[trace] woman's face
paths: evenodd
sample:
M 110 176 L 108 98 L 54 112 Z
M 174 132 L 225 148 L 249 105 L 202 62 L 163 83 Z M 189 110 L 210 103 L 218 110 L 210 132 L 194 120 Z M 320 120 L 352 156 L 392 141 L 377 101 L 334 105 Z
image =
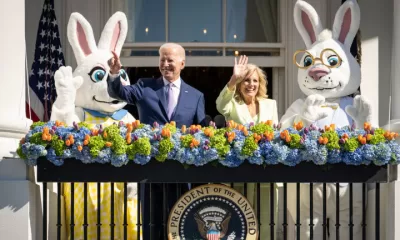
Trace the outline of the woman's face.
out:
M 259 88 L 259 77 L 256 71 L 254 71 L 251 75 L 241 82 L 240 87 L 240 92 L 243 97 L 252 97 L 252 98 L 256 96 L 258 92 Z

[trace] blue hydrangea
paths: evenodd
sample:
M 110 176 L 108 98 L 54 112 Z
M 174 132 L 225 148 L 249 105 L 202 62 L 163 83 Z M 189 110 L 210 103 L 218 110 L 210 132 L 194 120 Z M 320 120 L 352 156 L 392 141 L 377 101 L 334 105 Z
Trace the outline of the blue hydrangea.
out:
M 219 162 L 223 165 L 229 167 L 237 167 L 241 165 L 244 161 L 245 160 L 239 159 L 237 155 L 232 152 L 232 150 L 228 152 L 225 158 L 226 159 L 220 159 Z
M 84 163 L 90 163 L 94 162 L 94 160 L 90 154 L 90 150 L 89 147 L 85 146 L 84 145 L 81 152 L 80 150 L 80 152 L 76 150 L 75 154 L 75 158 L 78 160 L 82 161 Z
M 51 149 L 48 149 L 47 159 L 54 164 L 54 165 L 59 166 L 63 165 L 64 161 L 64 158 L 56 155 L 55 150 L 53 148 L 49 148 Z
M 315 164 L 318 165 L 323 165 L 327 163 L 328 154 L 328 150 L 325 145 L 320 145 L 318 149 L 318 154 L 312 159 Z
M 362 163 L 366 165 L 370 164 L 372 160 L 373 161 L 376 158 L 375 153 L 375 147 L 374 145 L 366 144 L 362 146 L 361 149 L 363 161 Z
M 70 134 L 74 134 L 75 129 L 72 127 L 58 127 L 55 131 L 55 133 L 56 135 L 61 137 L 64 141 Z
M 390 141 L 388 144 L 389 148 L 390 147 L 392 154 L 393 163 L 400 163 L 400 148 L 399 144 L 395 141 Z
M 132 160 L 137 164 L 144 165 L 148 163 L 151 159 L 151 158 L 152 157 L 141 154 L 136 154 L 134 159 Z
M 264 161 L 268 164 L 273 164 L 275 163 L 270 163 L 271 159 L 269 157 L 272 151 L 272 147 L 271 142 L 267 141 L 262 141 L 259 146 L 261 153 L 262 157 L 263 155 Z
M 267 152 L 265 156 L 265 162 L 268 164 L 273 164 L 284 163 L 288 155 L 289 149 L 286 145 L 281 144 L 277 143 L 272 143 L 271 146 L 271 151 Z
M 129 160 L 128 159 L 127 155 L 125 154 L 118 155 L 114 154 L 112 154 L 111 157 L 111 164 L 116 167 L 120 167 L 127 164 Z
M 299 131 L 292 127 L 290 127 L 288 128 L 283 130 L 283 131 L 286 130 L 290 133 L 288 134 L 299 134 Z
M 343 152 L 342 156 L 343 158 L 343 162 L 347 164 L 348 165 L 358 165 L 362 164 L 363 160 L 363 154 L 361 150 L 361 148 L 357 148 L 354 152 Z
M 316 140 L 312 140 L 311 134 L 309 137 L 308 135 L 306 139 L 304 142 L 304 147 L 305 147 L 304 151 L 301 152 L 301 158 L 306 161 L 312 161 L 313 159 L 318 157 L 319 145 Z
M 342 158 L 341 153 L 339 149 L 331 149 L 333 150 L 328 150 L 328 154 L 327 161 L 328 163 L 333 164 L 338 163 L 342 161 Z
M 217 150 L 213 148 L 209 148 L 208 150 L 204 149 L 200 152 L 200 156 L 204 164 L 211 162 L 218 159 L 218 154 Z
M 102 164 L 107 163 L 109 163 L 112 155 L 113 154 L 111 148 L 102 148 L 104 149 L 100 150 L 98 155 L 95 159 L 95 161 Z
M 248 160 L 251 164 L 255 164 L 260 165 L 264 162 L 264 159 L 261 153 L 262 152 L 260 148 L 259 147 L 254 151 L 253 155 L 248 158 Z
M 28 148 L 26 149 L 25 147 L 25 152 L 27 149 L 27 153 L 23 153 L 27 156 L 29 156 L 30 159 L 36 159 L 40 157 L 46 156 L 47 155 L 47 151 L 44 146 L 40 145 L 32 144 L 26 145 Z
M 288 152 L 286 159 L 283 163 L 284 164 L 290 166 L 294 166 L 301 162 L 301 151 L 298 149 L 290 149 L 289 147 Z
M 391 154 L 392 154 L 391 150 L 389 146 L 383 143 L 378 143 L 380 144 L 375 145 L 375 159 L 373 160 L 374 164 L 379 166 L 382 165 L 388 164 L 391 158 Z

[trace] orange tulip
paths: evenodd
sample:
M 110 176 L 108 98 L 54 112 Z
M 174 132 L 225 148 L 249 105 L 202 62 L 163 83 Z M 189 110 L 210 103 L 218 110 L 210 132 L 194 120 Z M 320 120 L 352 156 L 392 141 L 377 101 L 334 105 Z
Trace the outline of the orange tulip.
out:
M 367 130 L 365 131 L 370 130 L 371 130 L 371 124 L 367 122 L 365 122 L 364 125 L 364 130 Z

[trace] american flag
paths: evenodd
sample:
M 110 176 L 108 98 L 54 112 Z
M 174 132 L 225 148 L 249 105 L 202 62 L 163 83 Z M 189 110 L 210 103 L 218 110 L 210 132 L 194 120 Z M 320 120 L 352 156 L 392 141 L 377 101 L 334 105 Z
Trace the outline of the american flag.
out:
M 35 122 L 38 121 L 48 121 L 50 118 L 52 105 L 56 97 L 56 93 L 54 81 L 54 73 L 59 67 L 65 65 L 64 58 L 61 46 L 60 37 L 54 9 L 54 0 L 45 0 L 44 3 L 38 29 L 36 43 L 34 59 L 29 76 L 29 84 L 26 108 L 26 116 Z

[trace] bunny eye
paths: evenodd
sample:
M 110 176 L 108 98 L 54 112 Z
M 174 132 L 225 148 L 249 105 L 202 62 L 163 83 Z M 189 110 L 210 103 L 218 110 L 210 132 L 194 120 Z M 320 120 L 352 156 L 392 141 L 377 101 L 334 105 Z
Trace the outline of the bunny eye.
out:
M 120 69 L 120 76 L 123 80 L 127 81 L 128 80 L 128 76 L 125 70 L 124 69 Z
M 337 66 L 339 64 L 339 60 L 338 56 L 334 55 L 331 55 L 333 56 L 329 56 L 327 59 L 327 63 L 328 61 L 329 66 Z
M 106 74 L 105 70 L 103 68 L 99 67 L 97 67 L 93 68 L 90 72 L 89 75 L 92 81 L 96 83 L 97 82 L 99 82 L 103 80 Z
M 308 67 L 308 66 L 312 65 L 313 61 L 311 57 L 312 56 L 307 55 L 304 59 L 303 61 L 304 67 Z

